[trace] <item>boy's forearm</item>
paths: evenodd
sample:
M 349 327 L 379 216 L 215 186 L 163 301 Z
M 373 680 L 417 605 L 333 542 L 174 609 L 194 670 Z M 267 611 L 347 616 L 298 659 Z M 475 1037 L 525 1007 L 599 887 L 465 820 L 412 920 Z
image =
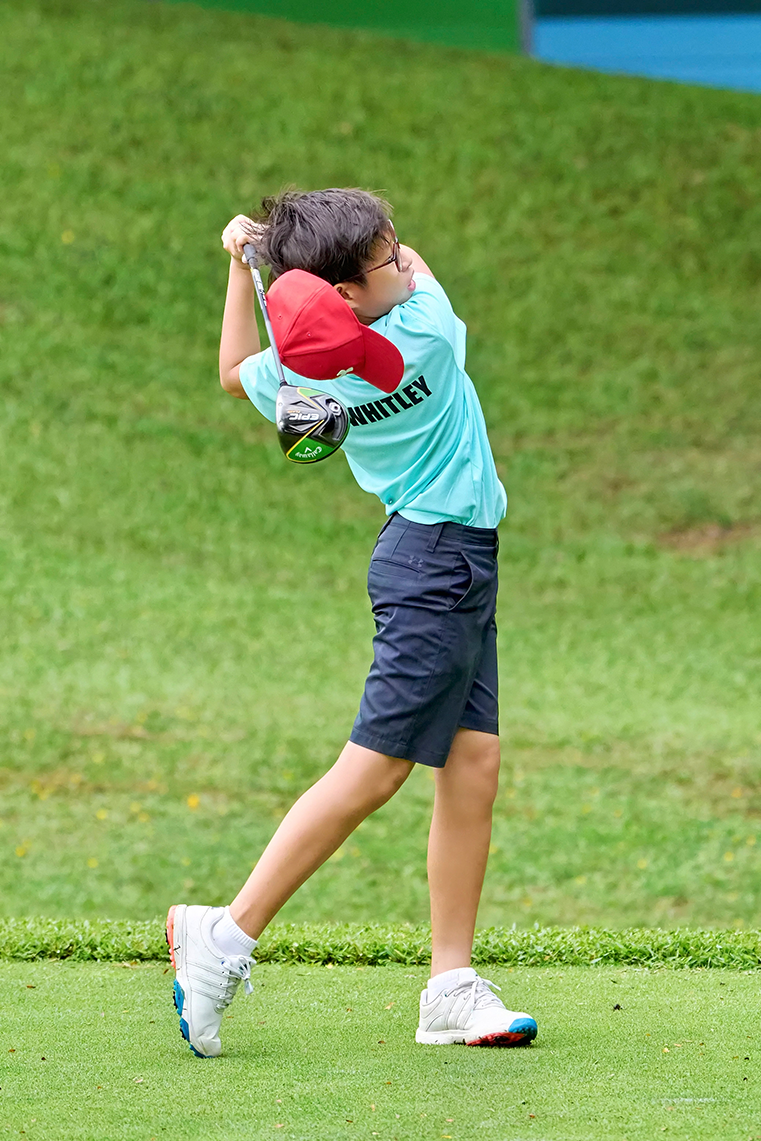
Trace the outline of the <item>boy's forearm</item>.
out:
M 253 282 L 248 267 L 231 257 L 226 299 L 222 325 L 219 356 L 219 367 L 220 381 L 225 391 L 239 398 L 247 398 L 239 378 L 239 366 L 247 357 L 260 351 L 260 341 L 255 315 L 255 303 Z

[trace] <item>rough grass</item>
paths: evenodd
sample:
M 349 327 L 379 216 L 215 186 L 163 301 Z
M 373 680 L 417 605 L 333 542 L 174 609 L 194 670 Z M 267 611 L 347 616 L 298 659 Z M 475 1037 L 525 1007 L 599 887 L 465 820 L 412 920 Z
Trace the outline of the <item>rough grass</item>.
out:
M 180 1037 L 171 1000 L 171 975 L 160 965 L 28 963 L 0 965 L 4 998 L 0 1048 L 0 1128 L 44 1141 L 124 1141 L 135 1137 L 165 1141 L 206 1138 L 234 1141 L 274 1137 L 327 1141 L 381 1138 L 385 1141 L 477 1141 L 480 1137 L 505 1141 L 648 1141 L 664 1135 L 692 1141 L 745 1140 L 759 1135 L 757 976 L 725 971 L 656 971 L 628 968 L 497 969 L 489 972 L 509 1006 L 533 1012 L 540 1028 L 535 1045 L 523 1050 L 476 1050 L 463 1047 L 425 1048 L 414 1045 L 418 995 L 427 975 L 421 968 L 390 966 L 380 969 L 270 965 L 254 969 L 254 995 L 236 999 L 223 1025 L 223 1057 L 210 1062 L 194 1059 Z
M 538 928 L 528 930 L 488 928 L 477 931 L 472 961 L 479 966 L 628 965 L 649 967 L 757 969 L 761 964 L 761 945 L 758 931 L 709 931 L 693 929 L 666 930 L 654 929 L 610 930 L 578 927 Z M 407 925 L 277 924 L 268 929 L 255 953 L 258 963 L 384 966 L 388 964 L 418 965 L 430 963 L 430 929 Z M 34 960 L 49 959 L 107 962 L 168 960 L 163 920 L 140 922 L 99 920 L 75 922 L 62 920 L 0 919 L 0 960 Z
M 217 389 L 215 355 L 225 271 L 218 235 L 229 216 L 283 183 L 382 187 L 396 206 L 397 230 L 429 260 L 470 329 L 469 366 L 482 397 L 511 509 L 502 530 L 501 672 L 505 768 L 481 923 L 755 926 L 761 924 L 759 679 L 759 404 L 761 216 L 757 160 L 761 107 L 758 97 L 554 69 L 516 58 L 479 55 L 142 0 L 11 0 L 0 9 L 0 54 L 5 78 L 0 177 L 0 384 L 0 624 L 0 911 L 9 916 L 153 918 L 174 900 L 227 902 L 295 795 L 329 765 L 350 729 L 367 667 L 371 627 L 362 580 L 381 509 L 357 490 L 341 460 L 302 473 L 286 467 L 268 425 Z M 426 921 L 424 850 L 431 786 L 421 772 L 288 904 L 283 920 Z

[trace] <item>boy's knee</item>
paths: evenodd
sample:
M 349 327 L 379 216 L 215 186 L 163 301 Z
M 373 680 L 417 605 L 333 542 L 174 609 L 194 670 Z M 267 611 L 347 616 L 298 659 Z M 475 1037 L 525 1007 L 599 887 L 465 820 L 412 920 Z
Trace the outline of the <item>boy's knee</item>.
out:
M 478 772 L 486 793 L 490 796 L 492 804 L 496 798 L 498 791 L 500 764 L 500 752 L 498 738 L 494 738 L 497 744 L 491 745 L 482 751 L 478 763 Z
M 392 797 L 402 786 L 410 774 L 412 766 L 409 762 L 397 759 L 389 758 L 389 763 L 382 782 L 381 783 L 381 790 L 384 795 L 384 802 Z
M 374 803 L 378 808 L 398 791 L 414 767 L 412 762 L 386 755 L 349 741 L 330 772 L 330 779 L 348 796 L 352 797 L 359 804 Z
M 493 802 L 497 795 L 500 764 L 500 744 L 498 736 L 472 730 L 461 730 L 455 740 L 448 764 L 453 763 L 472 787 L 477 788 L 484 797 L 490 797 Z
M 414 766 L 410 761 L 371 753 L 372 765 L 363 770 L 355 784 L 355 794 L 365 807 L 370 806 L 370 811 L 374 811 L 392 798 L 405 782 Z

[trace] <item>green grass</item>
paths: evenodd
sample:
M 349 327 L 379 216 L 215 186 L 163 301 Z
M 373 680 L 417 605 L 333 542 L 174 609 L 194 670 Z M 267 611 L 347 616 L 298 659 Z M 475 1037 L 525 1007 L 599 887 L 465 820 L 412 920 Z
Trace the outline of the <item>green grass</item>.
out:
M 674 930 L 645 929 L 615 930 L 573 927 L 541 928 L 537 925 L 530 929 L 483 928 L 476 932 L 472 962 L 478 966 L 566 966 L 621 965 L 654 968 L 714 968 L 752 970 L 761 966 L 761 944 L 758 931 L 680 929 Z M 387 924 L 274 924 L 266 930 L 255 953 L 257 963 L 382 966 L 393 964 L 419 966 L 431 963 L 430 928 Z M 168 961 L 164 921 L 10 919 L 0 920 L 0 960 L 24 960 L 58 959 L 79 962 L 129 962 Z
M 276 1137 L 326 1141 L 377 1137 L 387 1141 L 475 1141 L 480 1137 L 508 1141 L 649 1141 L 662 1135 L 693 1141 L 744 1140 L 759 1136 L 757 976 L 722 971 L 657 971 L 598 968 L 496 970 L 490 973 L 508 1003 L 535 1013 L 541 1031 L 534 1047 L 518 1050 L 416 1047 L 417 996 L 426 979 L 423 969 L 267 966 L 255 969 L 253 996 L 236 1000 L 223 1024 L 224 1057 L 214 1061 L 197 1061 L 180 1039 L 168 975 L 161 966 L 9 964 L 1 966 L 5 1011 L 0 1039 L 0 1129 L 45 1141 L 116 1141 L 137 1137 L 159 1141 L 210 1136 L 223 1141 Z
M 761 925 L 761 737 L 759 733 L 759 402 L 761 218 L 757 153 L 761 113 L 759 97 L 552 69 L 524 59 L 481 55 L 144 0 L 12 0 L 0 9 L 0 54 L 5 78 L 0 171 L 0 385 L 0 623 L 0 914 L 153 919 L 173 900 L 227 902 L 294 797 L 331 762 L 350 731 L 368 663 L 371 628 L 363 574 L 382 511 L 355 487 L 342 460 L 302 472 L 284 464 L 270 426 L 217 388 L 215 358 L 225 273 L 218 236 L 228 217 L 284 183 L 382 187 L 396 206 L 397 231 L 429 260 L 470 329 L 469 358 L 511 504 L 502 535 L 500 633 L 504 767 L 481 924 Z M 424 848 L 432 785 L 420 771 L 284 909 L 283 921 L 426 922 Z

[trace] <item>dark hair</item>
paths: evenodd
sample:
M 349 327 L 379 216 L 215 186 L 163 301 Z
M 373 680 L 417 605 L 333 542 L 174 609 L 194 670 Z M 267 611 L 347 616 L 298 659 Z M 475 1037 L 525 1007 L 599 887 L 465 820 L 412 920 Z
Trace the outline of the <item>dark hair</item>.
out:
M 266 227 L 257 245 L 260 255 L 276 277 L 292 269 L 302 269 L 322 278 L 333 285 L 351 279 L 365 285 L 365 271 L 372 257 L 375 244 L 389 234 L 390 205 L 379 196 L 364 190 L 333 188 L 307 192 L 290 189 L 264 199 L 260 208 L 252 217 Z

